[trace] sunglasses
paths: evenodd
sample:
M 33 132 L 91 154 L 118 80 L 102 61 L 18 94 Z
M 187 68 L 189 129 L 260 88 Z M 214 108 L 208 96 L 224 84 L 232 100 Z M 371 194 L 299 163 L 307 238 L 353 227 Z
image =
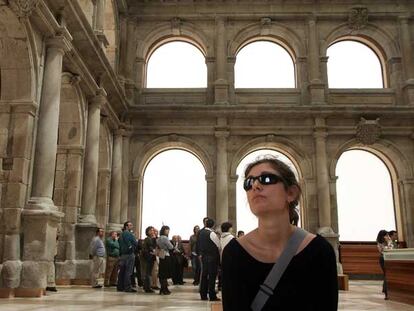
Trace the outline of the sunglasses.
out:
M 255 180 L 258 180 L 260 184 L 265 185 L 276 184 L 279 182 L 284 182 L 284 179 L 280 176 L 274 174 L 268 173 L 267 173 L 257 176 L 250 176 L 245 179 L 243 185 L 244 190 L 247 191 L 251 190 L 253 186 Z

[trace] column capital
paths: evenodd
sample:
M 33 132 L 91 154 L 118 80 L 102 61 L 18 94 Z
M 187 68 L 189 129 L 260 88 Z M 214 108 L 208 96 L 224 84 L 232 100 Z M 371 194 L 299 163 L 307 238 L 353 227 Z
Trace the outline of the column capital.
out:
M 229 137 L 230 134 L 228 130 L 216 130 L 215 133 L 214 132 L 216 138 L 225 138 Z
M 13 12 L 15 12 L 17 16 L 21 18 L 25 18 L 30 17 L 33 12 L 37 7 L 39 3 L 39 0 L 9 0 L 9 6 Z
M 63 54 L 71 50 L 71 46 L 70 41 L 65 35 L 61 34 L 62 35 L 58 35 L 46 39 L 46 47 L 48 48 L 52 48 L 56 49 L 62 53 Z
M 101 108 L 106 104 L 107 100 L 107 94 L 104 88 L 100 88 L 96 91 L 95 95 L 91 97 L 89 106 L 90 105 L 93 105 L 100 109 Z
M 328 138 L 328 133 L 324 130 L 320 129 L 316 129 L 314 133 L 313 134 L 314 138 L 317 139 L 326 139 L 327 136 Z
M 398 19 L 401 24 L 408 24 L 410 17 L 411 17 L 409 13 L 405 14 L 403 14 L 398 16 Z

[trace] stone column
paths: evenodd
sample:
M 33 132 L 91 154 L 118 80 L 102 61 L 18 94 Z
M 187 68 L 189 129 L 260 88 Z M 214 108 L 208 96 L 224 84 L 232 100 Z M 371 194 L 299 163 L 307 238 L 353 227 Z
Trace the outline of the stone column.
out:
M 94 0 L 96 1 L 95 20 L 95 30 L 101 32 L 105 31 L 104 30 L 105 16 L 104 17 L 105 9 L 105 0 Z
M 414 203 L 414 179 L 404 179 L 399 182 L 399 185 L 401 197 L 401 213 L 403 215 L 397 215 L 397 230 L 399 235 L 402 239 L 404 233 L 405 239 L 407 243 L 407 247 L 414 247 Z M 401 227 L 404 230 L 400 230 Z
M 37 134 L 33 172 L 32 192 L 27 209 L 46 210 L 57 210 L 52 200 L 57 148 L 59 113 L 61 83 L 62 65 L 63 56 L 68 46 L 68 40 L 62 36 L 58 36 L 47 40 L 46 44 L 47 48 L 44 73 Z
M 226 43 L 226 38 L 225 19 L 221 17 L 216 19 L 216 70 L 215 91 L 215 103 L 228 103 L 228 81 L 226 73 L 227 58 Z
M 318 210 L 319 208 L 319 232 L 332 232 L 331 223 L 331 210 L 330 201 L 329 180 L 329 176 L 327 164 L 326 145 L 326 141 L 327 133 L 325 127 L 325 120 L 322 118 L 316 118 L 315 121 L 315 129 L 314 136 L 315 140 L 316 158 L 317 180 Z
M 111 190 L 110 198 L 109 221 L 108 226 L 108 230 L 119 230 L 121 227 L 121 221 L 120 216 L 121 208 L 122 200 L 121 202 L 122 180 L 122 158 L 123 130 L 118 130 L 114 135 L 113 157 L 112 162 Z
M 409 20 L 409 16 L 399 16 L 400 26 L 400 40 L 404 73 L 405 82 L 403 86 L 403 90 L 405 94 L 405 98 L 408 104 L 414 105 L 414 64 L 412 59 L 413 51 L 412 46 L 410 29 Z
M 215 180 L 214 176 L 210 176 L 206 175 L 205 179 L 207 183 L 207 207 L 206 216 L 209 217 L 215 218 L 216 216 L 215 198 L 216 198 L 215 184 Z
M 38 123 L 36 146 L 33 173 L 32 195 L 26 207 L 22 212 L 23 220 L 23 234 L 24 238 L 23 261 L 20 287 L 25 289 L 26 294 L 33 296 L 41 294 L 47 283 L 47 277 L 53 269 L 53 259 L 56 252 L 56 239 L 58 223 L 64 214 L 58 211 L 52 200 L 57 148 L 60 96 L 63 54 L 69 49 L 68 39 L 70 35 L 64 32 L 62 36 L 57 36 L 46 40 L 46 55 Z
M 217 161 L 216 166 L 216 224 L 218 225 L 223 222 L 228 220 L 228 181 L 227 148 L 227 138 L 229 135 L 228 131 L 219 130 L 215 132 L 216 140 L 217 145 L 216 150 Z
M 308 57 L 309 65 L 309 88 L 311 99 L 311 103 L 318 104 L 325 103 L 325 85 L 321 79 L 320 64 L 320 57 L 319 44 L 316 23 L 316 19 L 317 18 L 313 17 L 308 20 L 309 46 L 309 53 Z
M 130 134 L 124 130 L 122 140 L 123 138 L 122 145 L 122 178 L 121 201 L 121 208 L 120 217 L 121 223 L 125 222 L 128 218 L 128 211 L 129 187 L 128 183 L 129 179 L 129 150 Z
M 319 217 L 319 224 L 318 233 L 328 240 L 332 246 L 336 254 L 337 268 L 338 273 L 342 273 L 342 267 L 339 261 L 338 251 L 339 239 L 339 235 L 334 232 L 332 228 L 331 217 L 330 190 L 330 185 L 326 147 L 326 138 L 328 135 L 326 131 L 325 118 L 315 118 L 315 129 L 314 136 L 315 140 L 316 158 L 317 186 L 317 197 Z
M 83 185 L 83 190 L 81 212 L 80 222 L 87 223 L 96 224 L 96 218 L 95 214 L 96 208 L 96 199 L 98 175 L 99 155 L 99 135 L 101 119 L 100 118 L 101 107 L 106 103 L 106 92 L 101 88 L 89 104 L 88 111 L 88 119 L 86 140 L 86 144 L 84 164 Z

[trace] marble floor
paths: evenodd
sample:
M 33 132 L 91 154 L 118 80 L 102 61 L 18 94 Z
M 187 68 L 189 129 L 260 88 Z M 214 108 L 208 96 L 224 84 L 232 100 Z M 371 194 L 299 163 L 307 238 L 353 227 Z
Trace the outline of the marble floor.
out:
M 188 281 L 185 286 L 169 286 L 173 294 L 169 296 L 161 296 L 157 294 L 144 294 L 140 288 L 138 294 L 122 293 L 118 293 L 114 288 L 94 290 L 89 287 L 84 286 L 70 287 L 59 287 L 57 293 L 49 293 L 45 296 L 41 298 L 22 298 L 0 299 L 0 311 L 41 310 L 74 310 L 78 311 L 89 310 L 109 310 L 113 311 L 120 310 L 131 310 L 131 306 L 135 310 L 157 310 L 172 311 L 176 310 L 185 311 L 206 311 L 210 310 L 210 303 L 198 300 L 197 288 L 191 285 Z M 381 291 L 381 281 L 350 281 L 350 290 L 347 292 L 341 291 L 340 295 L 339 310 L 347 310 L 360 311 L 364 310 L 389 311 L 414 311 L 414 306 L 384 300 Z

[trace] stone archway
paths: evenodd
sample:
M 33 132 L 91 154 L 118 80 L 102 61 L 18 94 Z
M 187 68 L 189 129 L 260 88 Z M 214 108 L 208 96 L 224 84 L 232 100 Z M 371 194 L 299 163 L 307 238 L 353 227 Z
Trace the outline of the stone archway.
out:
M 413 229 L 412 224 L 409 220 L 412 216 L 412 209 L 408 202 L 411 202 L 414 193 L 412 185 L 414 169 L 411 164 L 406 158 L 401 150 L 394 144 L 390 141 L 382 139 L 371 145 L 364 145 L 354 139 L 341 145 L 337 150 L 333 157 L 329 167 L 331 179 L 336 179 L 335 175 L 335 171 L 338 160 L 342 153 L 348 150 L 358 149 L 370 152 L 377 156 L 386 166 L 391 176 L 397 231 L 399 232 L 401 240 L 411 241 L 413 236 Z M 336 191 L 332 195 L 336 198 Z M 336 208 L 336 199 L 335 201 Z
M 144 145 L 140 153 L 135 156 L 132 167 L 132 180 L 130 180 L 130 207 L 136 211 L 131 214 L 131 220 L 134 224 L 138 232 L 141 232 L 143 185 L 143 178 L 146 166 L 157 154 L 170 149 L 179 149 L 187 151 L 191 153 L 198 158 L 204 167 L 206 172 L 207 188 L 207 215 L 215 215 L 214 196 L 214 177 L 213 163 L 207 151 L 193 140 L 182 136 L 174 135 L 170 135 L 168 136 L 160 137 Z

